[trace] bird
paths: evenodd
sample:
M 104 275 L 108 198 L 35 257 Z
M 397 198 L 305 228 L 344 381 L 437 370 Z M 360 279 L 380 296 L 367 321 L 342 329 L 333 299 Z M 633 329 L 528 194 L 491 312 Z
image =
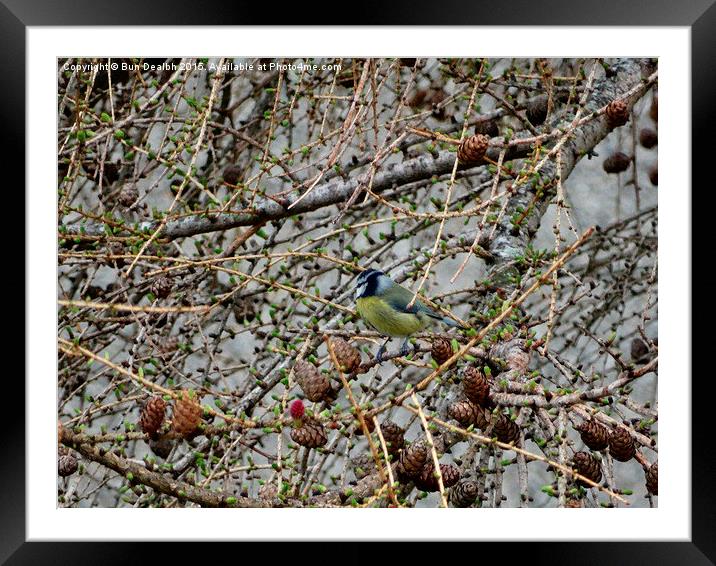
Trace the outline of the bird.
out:
M 425 328 L 433 321 L 439 321 L 449 326 L 462 328 L 457 322 L 440 314 L 417 299 L 413 301 L 414 293 L 395 282 L 383 272 L 375 269 L 366 269 L 356 278 L 355 303 L 358 314 L 368 325 L 380 333 L 388 337 L 377 352 L 376 359 L 380 364 L 387 344 L 391 337 L 405 337 L 401 350 L 401 355 L 406 356 L 409 350 L 408 342 L 411 335 Z

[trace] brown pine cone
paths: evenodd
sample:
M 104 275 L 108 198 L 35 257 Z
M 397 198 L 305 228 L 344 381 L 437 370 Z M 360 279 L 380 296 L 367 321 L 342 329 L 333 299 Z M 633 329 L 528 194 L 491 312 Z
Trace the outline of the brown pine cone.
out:
M 483 430 L 488 426 L 489 422 L 485 416 L 483 408 L 469 401 L 458 401 L 449 406 L 448 412 L 449 416 L 457 421 L 462 426 L 466 428 L 472 425 Z
M 657 132 L 650 128 L 643 128 L 640 133 L 640 142 L 643 147 L 648 149 L 652 148 L 658 144 L 658 136 Z
M 196 431 L 200 423 L 203 412 L 194 392 L 186 391 L 182 391 L 179 398 L 175 400 L 173 412 L 172 428 L 176 433 L 185 438 L 190 438 Z
M 603 168 L 606 173 L 613 174 L 620 173 L 628 169 L 631 159 L 630 157 L 622 152 L 616 152 L 603 161 Z
M 238 181 L 242 178 L 242 170 L 239 166 L 233 165 L 228 165 L 224 170 L 222 174 L 223 181 L 228 184 L 232 185 L 236 185 Z
M 658 166 L 655 166 L 650 170 L 649 175 L 649 179 L 652 185 L 657 186 L 658 186 Z
M 499 441 L 508 444 L 512 443 L 517 444 L 520 437 L 520 429 L 518 425 L 508 417 L 502 414 L 500 414 L 494 427 L 493 432 Z
M 343 373 L 350 373 L 356 370 L 361 364 L 361 357 L 360 352 L 346 341 L 341 338 L 332 338 L 331 342 L 335 356 L 340 368 Z
M 496 120 L 479 120 L 475 125 L 474 130 L 474 134 L 480 134 L 485 135 L 491 138 L 499 136 L 499 129 Z
M 145 433 L 151 438 L 156 438 L 157 432 L 163 423 L 165 415 L 166 403 L 162 397 L 154 396 L 148 400 L 141 413 L 139 423 L 142 430 Z
M 313 364 L 304 360 L 298 360 L 294 366 L 294 375 L 297 382 L 306 396 L 310 401 L 317 402 L 323 400 L 329 393 L 331 389 L 329 380 L 325 375 L 321 374 Z
M 627 103 L 621 99 L 616 99 L 609 103 L 606 109 L 607 122 L 611 129 L 621 126 L 627 123 L 629 119 L 629 109 Z
M 540 95 L 527 103 L 526 108 L 526 115 L 532 125 L 540 125 L 545 121 L 547 114 L 548 99 L 547 95 Z
M 170 435 L 163 435 L 149 441 L 149 446 L 152 452 L 161 458 L 164 459 L 168 458 L 173 448 L 175 443 Z
M 470 480 L 462 480 L 450 490 L 449 497 L 450 502 L 454 507 L 461 508 L 466 508 L 471 506 L 477 498 L 478 494 L 478 486 L 477 482 Z
M 310 448 L 317 448 L 325 445 L 328 439 L 324 428 L 322 424 L 316 421 L 310 420 L 304 420 L 301 426 L 292 429 L 290 435 L 293 441 L 302 446 Z
M 442 338 L 434 338 L 432 344 L 431 355 L 438 365 L 442 365 L 446 361 L 453 355 L 452 347 L 450 341 Z
M 58 474 L 63 477 L 66 477 L 76 472 L 78 468 L 78 462 L 75 456 L 70 453 L 59 455 L 58 462 Z
M 648 492 L 653 495 L 658 495 L 658 462 L 654 462 L 648 469 L 645 474 L 646 480 L 646 487 Z
M 253 301 L 247 297 L 236 296 L 233 302 L 233 311 L 237 323 L 244 324 L 253 321 L 256 317 L 256 310 Z
M 635 456 L 636 451 L 633 439 L 627 430 L 621 427 L 617 427 L 609 434 L 609 451 L 612 457 L 617 460 L 623 462 L 628 461 Z
M 658 95 L 654 94 L 652 99 L 652 103 L 650 107 L 650 116 L 654 122 L 658 122 Z
M 173 286 L 173 282 L 171 278 L 165 276 L 161 276 L 156 279 L 153 283 L 151 289 L 152 293 L 158 298 L 163 299 L 168 297 L 171 293 Z
M 457 155 L 459 163 L 466 165 L 469 164 L 475 164 L 481 162 L 488 148 L 490 138 L 487 136 L 482 134 L 478 134 L 469 137 L 463 140 L 458 149 Z
M 386 443 L 389 454 L 397 454 L 404 445 L 404 430 L 398 425 L 392 421 L 386 419 L 380 426 L 381 432 Z
M 609 430 L 605 427 L 593 420 L 587 420 L 575 427 L 575 428 L 580 434 L 582 440 L 586 446 L 593 450 L 598 451 L 604 450 L 608 446 L 609 438 Z
M 401 473 L 410 478 L 415 478 L 421 473 L 428 459 L 428 450 L 426 445 L 422 442 L 414 442 L 401 451 L 399 459 L 399 469 Z
M 419 475 L 414 480 L 415 485 L 419 490 L 431 492 L 434 491 L 439 491 L 439 482 L 434 470 L 434 466 L 431 460 L 423 469 Z M 440 470 L 443 482 L 443 487 L 447 489 L 457 484 L 460 478 L 460 473 L 458 468 L 449 464 L 440 464 Z
M 632 360 L 636 363 L 640 363 L 648 359 L 649 347 L 647 343 L 640 337 L 636 337 L 631 341 L 630 350 L 630 355 Z
M 574 454 L 572 461 L 572 468 L 576 470 L 581 475 L 597 483 L 601 480 L 602 476 L 600 461 L 590 453 L 586 452 L 578 452 Z M 587 483 L 578 479 L 576 483 L 587 488 L 594 487 Z
M 467 366 L 463 372 L 463 379 L 462 383 L 464 392 L 467 398 L 472 402 L 482 407 L 488 407 L 491 405 L 489 397 L 490 395 L 490 384 L 484 373 L 479 369 L 472 366 Z
M 125 207 L 129 207 L 137 201 L 139 197 L 138 189 L 134 183 L 127 183 L 121 188 L 118 198 L 118 203 Z

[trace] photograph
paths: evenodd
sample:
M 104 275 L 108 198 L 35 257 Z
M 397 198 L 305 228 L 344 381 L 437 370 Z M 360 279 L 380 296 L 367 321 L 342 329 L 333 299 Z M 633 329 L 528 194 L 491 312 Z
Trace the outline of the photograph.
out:
M 56 499 L 45 497 L 56 508 L 643 508 L 658 508 L 659 397 L 658 392 L 658 143 L 659 57 L 245 57 L 77 57 L 56 57 L 56 134 L 57 306 L 56 445 L 41 449 L 57 456 Z

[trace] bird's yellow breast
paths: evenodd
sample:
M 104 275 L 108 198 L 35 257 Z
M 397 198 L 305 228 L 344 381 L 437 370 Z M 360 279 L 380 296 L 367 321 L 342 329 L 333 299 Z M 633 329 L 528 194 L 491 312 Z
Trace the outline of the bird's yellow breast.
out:
M 400 312 L 390 306 L 387 302 L 380 298 L 375 296 L 363 297 L 356 300 L 357 311 L 361 318 L 378 331 L 386 335 L 393 336 L 408 336 L 422 329 L 426 326 L 426 321 L 424 317 L 413 314 Z

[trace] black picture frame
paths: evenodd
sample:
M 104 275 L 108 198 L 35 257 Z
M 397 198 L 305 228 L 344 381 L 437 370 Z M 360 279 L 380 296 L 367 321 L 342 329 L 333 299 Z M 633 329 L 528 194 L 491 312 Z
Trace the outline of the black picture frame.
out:
M 185 0 L 140 1 L 126 0 L 111 5 L 89 0 L 1 0 L 0 5 L 0 59 L 2 66 L 4 104 L 0 105 L 5 139 L 11 141 L 3 155 L 9 163 L 24 163 L 25 137 L 25 92 L 25 35 L 27 26 L 126 25 L 261 25 L 265 24 L 438 25 L 593 25 L 686 26 L 691 27 L 692 79 L 692 159 L 694 176 L 712 159 L 716 65 L 716 9 L 715 0 L 699 0 L 686 3 L 669 1 L 563 0 L 540 3 L 521 0 L 465 3 L 453 0 L 437 2 L 400 0 L 388 3 L 362 0 L 360 10 L 344 2 L 345 16 L 339 16 L 339 4 L 312 0 L 310 9 L 285 7 L 281 21 L 255 2 L 189 2 Z M 694 378 L 692 405 L 692 542 L 653 542 L 515 543 L 507 549 L 482 545 L 481 549 L 454 548 L 443 559 L 458 560 L 456 552 L 468 550 L 478 559 L 486 560 L 485 550 L 497 551 L 511 562 L 563 564 L 715 564 L 716 556 L 716 502 L 714 485 L 716 474 L 709 421 L 711 394 L 698 394 L 699 386 L 707 388 L 712 377 L 704 375 L 703 384 Z M 110 543 L 25 543 L 25 401 L 25 388 L 21 379 L 5 377 L 3 420 L 0 496 L 0 561 L 9 564 L 120 564 L 132 559 L 173 561 L 172 554 L 185 551 L 184 546 Z M 350 546 L 367 543 L 343 543 L 336 560 L 358 562 L 370 549 L 351 550 Z M 399 550 L 402 563 L 424 554 L 423 544 Z M 667 387 L 677 387 L 692 375 L 687 363 L 681 376 L 668 376 Z M 692 328 L 693 352 L 701 351 L 709 337 Z M 207 555 L 233 560 L 248 554 L 249 550 Z M 24 168 L 18 167 L 18 186 L 24 186 Z M 713 182 L 705 177 L 703 188 L 712 193 Z M 307 557 L 316 555 L 307 549 L 300 553 Z M 295 560 L 279 551 L 284 560 Z

